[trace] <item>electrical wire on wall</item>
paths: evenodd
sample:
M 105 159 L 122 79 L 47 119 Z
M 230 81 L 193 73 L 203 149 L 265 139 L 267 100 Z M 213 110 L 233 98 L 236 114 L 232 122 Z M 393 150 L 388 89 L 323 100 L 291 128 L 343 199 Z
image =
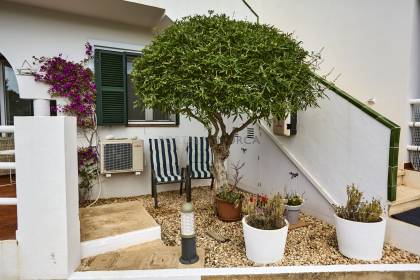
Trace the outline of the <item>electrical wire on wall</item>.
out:
M 91 146 L 92 144 L 92 140 L 94 139 L 96 144 L 95 147 L 96 154 L 98 158 L 96 162 L 97 183 L 99 188 L 98 193 L 94 201 L 87 206 L 87 209 L 95 204 L 96 204 L 100 197 L 102 192 L 102 184 L 100 170 L 100 162 L 99 160 L 100 156 L 100 152 L 98 147 L 100 147 L 100 138 L 98 133 L 98 129 L 96 116 L 97 115 L 93 114 L 93 118 L 94 126 L 95 128 L 91 139 L 87 139 L 90 143 Z

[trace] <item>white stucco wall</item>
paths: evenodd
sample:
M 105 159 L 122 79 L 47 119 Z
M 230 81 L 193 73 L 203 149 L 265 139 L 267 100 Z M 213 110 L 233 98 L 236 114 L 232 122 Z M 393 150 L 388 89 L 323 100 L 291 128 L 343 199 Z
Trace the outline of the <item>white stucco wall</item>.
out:
M 18 223 L 17 238 L 19 249 L 18 253 L 21 279 L 67 279 L 76 269 L 80 263 L 80 235 L 78 191 L 76 117 L 15 117 L 15 126 L 16 168 L 17 172 L 16 181 Z
M 407 161 L 406 146 L 408 139 L 407 119 L 409 115 L 409 108 L 407 100 L 410 96 L 420 97 L 419 85 L 419 46 L 418 42 L 419 26 L 419 15 L 418 0 L 395 1 L 391 0 L 372 0 L 362 1 L 346 0 L 342 1 L 330 0 L 267 0 L 263 1 L 251 0 L 250 2 L 260 16 L 261 22 L 271 24 L 286 32 L 294 32 L 298 39 L 303 41 L 303 45 L 308 49 L 317 51 L 323 48 L 322 56 L 324 61 L 321 66 L 321 72 L 326 73 L 334 69 L 329 79 L 333 80 L 340 74 L 337 85 L 364 102 L 371 98 L 375 98 L 377 103 L 372 107 L 401 126 L 400 156 L 399 160 L 400 164 Z M 417 35 L 417 44 L 414 38 Z M 410 88 L 410 84 L 415 86 Z
M 338 95 L 328 90 L 328 97 L 320 101 L 320 108 L 312 109 L 298 113 L 297 135 L 288 137 L 284 136 L 276 136 L 285 150 L 293 156 L 305 170 L 299 169 L 273 142 L 264 131 L 257 131 L 258 142 L 251 144 L 233 145 L 230 163 L 238 160 L 246 161 L 247 169 L 242 170 L 243 179 L 241 183 L 244 188 L 255 193 L 273 194 L 277 192 L 292 191 L 297 191 L 305 194 L 306 203 L 305 208 L 308 212 L 331 223 L 331 208 L 327 200 L 303 173 L 308 173 L 335 202 L 340 204 L 346 201 L 346 186 L 355 183 L 368 199 L 374 197 L 382 200 L 384 207 L 387 203 L 387 188 L 390 129 L 380 123 Z M 290 171 L 299 173 L 298 178 L 291 180 L 289 175 Z M 244 138 L 247 133 L 243 132 L 239 135 Z M 242 148 L 246 149 L 245 153 Z
M 25 59 L 31 61 L 32 56 L 54 56 L 60 53 L 71 60 L 78 61 L 84 58 L 84 44 L 88 41 L 93 43 L 99 42 L 103 45 L 127 48 L 138 51 L 140 47 L 149 44 L 153 36 L 152 30 L 148 30 L 137 27 L 62 13 L 24 6 L 10 3 L 0 2 L 0 36 L 8 40 L 1 40 L 0 51 L 9 61 L 14 69 L 20 68 Z M 148 138 L 161 137 L 176 137 L 182 167 L 185 163 L 185 144 L 188 136 L 193 135 L 199 136 L 206 135 L 206 131 L 197 121 L 190 121 L 181 116 L 179 127 L 134 127 L 116 126 L 99 128 L 99 137 L 103 138 L 110 134 L 120 137 L 129 137 L 136 136 L 145 140 L 145 169 L 142 175 L 138 176 L 131 174 L 117 174 L 109 178 L 101 177 L 101 197 L 110 197 L 145 194 L 150 193 L 150 174 Z M 181 2 L 162 1 L 163 5 L 168 5 L 167 10 L 173 18 L 178 18 L 188 14 L 205 13 L 210 9 L 240 18 L 247 18 L 250 12 L 241 1 L 233 1 L 226 5 L 221 1 L 210 2 L 200 1 L 187 1 Z M 162 185 L 157 189 L 161 190 L 176 189 L 179 185 Z M 97 185 L 92 194 L 95 198 L 100 189 Z M 207 182 L 193 180 L 195 184 L 202 184 Z M 44 86 L 39 88 L 46 90 Z M 82 136 L 79 141 L 83 142 Z
M 179 0 L 175 1 L 171 0 L 128 0 L 128 1 L 140 3 L 159 7 L 164 8 L 166 13 L 172 20 L 176 20 L 189 15 L 198 14 L 202 15 L 207 14 L 209 10 L 213 10 L 216 13 L 223 13 L 233 18 L 245 20 L 254 22 L 257 19 L 243 2 L 242 0 L 228 0 L 230 1 L 222 0 L 201 1 L 193 0 Z

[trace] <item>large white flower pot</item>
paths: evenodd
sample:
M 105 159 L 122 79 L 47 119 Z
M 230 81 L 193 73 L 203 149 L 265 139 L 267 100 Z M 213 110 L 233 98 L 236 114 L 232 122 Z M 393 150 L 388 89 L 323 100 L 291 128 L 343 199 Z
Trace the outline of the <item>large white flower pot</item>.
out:
M 340 218 L 335 214 L 336 232 L 338 245 L 340 253 L 349 258 L 371 261 L 381 259 L 382 257 L 383 246 L 385 237 L 386 224 L 386 220 L 384 217 L 380 222 L 370 223 L 365 223 L 352 221 Z
M 246 254 L 247 258 L 254 262 L 258 264 L 266 264 L 276 262 L 283 258 L 286 242 L 289 224 L 286 219 L 286 224 L 283 228 L 274 230 L 263 230 L 252 227 L 246 223 L 246 215 L 242 220 L 245 243 L 246 250 Z

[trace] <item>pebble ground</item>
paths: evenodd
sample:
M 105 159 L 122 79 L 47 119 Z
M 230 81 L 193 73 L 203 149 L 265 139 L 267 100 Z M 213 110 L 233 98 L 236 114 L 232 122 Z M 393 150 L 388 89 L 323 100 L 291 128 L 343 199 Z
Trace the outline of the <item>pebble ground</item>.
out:
M 384 246 L 383 258 L 379 261 L 373 262 L 365 262 L 347 258 L 341 255 L 338 250 L 334 227 L 308 215 L 302 215 L 301 219 L 305 221 L 307 226 L 295 229 L 289 230 L 284 257 L 281 262 L 273 264 L 271 266 L 300 265 L 323 265 L 346 264 L 377 263 L 387 264 L 394 263 L 420 263 L 420 256 L 398 249 L 388 244 Z M 197 240 L 197 246 L 205 249 L 205 267 L 235 267 L 254 266 L 254 263 L 246 258 L 244 241 L 241 222 L 234 222 L 228 223 L 218 220 L 214 213 L 211 200 L 211 191 L 209 187 L 193 188 L 193 195 L 192 200 L 194 204 Z M 178 191 L 158 193 L 159 208 L 155 209 L 153 205 L 153 200 L 150 195 L 136 197 L 99 200 L 96 205 L 133 200 L 143 200 L 147 210 L 161 227 L 162 233 L 162 240 L 166 246 L 180 246 L 180 208 L 185 199 L 185 195 L 180 197 Z M 222 244 L 206 234 L 207 230 L 213 230 L 230 240 Z

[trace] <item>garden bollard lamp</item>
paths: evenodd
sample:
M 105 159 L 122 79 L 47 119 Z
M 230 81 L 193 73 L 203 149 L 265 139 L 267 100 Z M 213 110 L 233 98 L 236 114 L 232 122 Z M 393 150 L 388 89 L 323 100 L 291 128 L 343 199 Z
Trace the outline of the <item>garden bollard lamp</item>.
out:
M 196 241 L 195 234 L 194 217 L 193 206 L 191 202 L 187 202 L 183 204 L 181 211 L 181 241 L 182 253 L 179 261 L 183 264 L 192 264 L 197 262 L 199 258 L 196 252 Z

